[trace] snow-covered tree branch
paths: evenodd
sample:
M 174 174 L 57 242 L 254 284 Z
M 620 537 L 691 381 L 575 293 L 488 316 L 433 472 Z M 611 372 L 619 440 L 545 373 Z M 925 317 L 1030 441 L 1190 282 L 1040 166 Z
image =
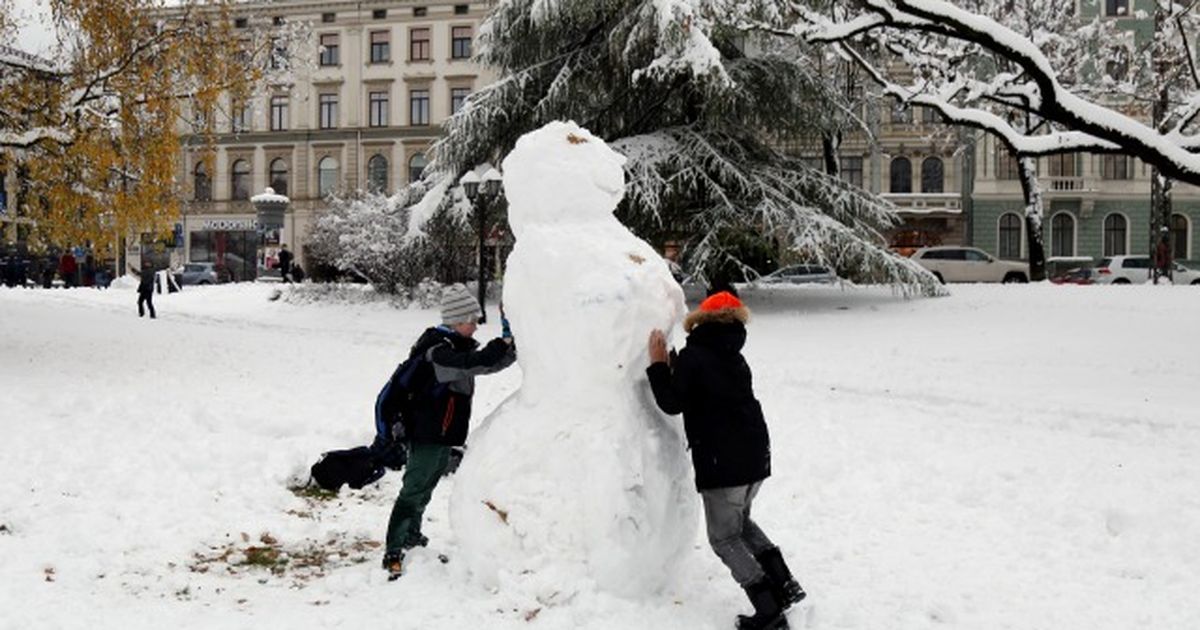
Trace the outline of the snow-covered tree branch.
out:
M 1159 0 L 1159 12 L 1165 13 L 1160 28 L 1171 30 L 1161 41 L 1174 42 L 1187 95 L 1169 104 L 1170 111 L 1159 124 L 1142 115 L 1145 104 L 1138 101 L 1137 72 L 1119 62 L 1146 65 L 1158 53 L 1138 47 L 1129 33 L 1120 33 L 1111 20 L 1084 20 L 1054 0 L 977 0 L 953 3 L 942 0 L 855 0 L 838 11 L 817 11 L 807 2 L 791 2 L 800 23 L 789 27 L 810 42 L 832 44 L 867 70 L 885 93 L 900 100 L 937 109 L 950 122 L 978 128 L 997 136 L 1018 155 L 1035 156 L 1081 151 L 1128 153 L 1154 166 L 1166 177 L 1200 185 L 1200 131 L 1195 124 L 1200 103 L 1195 54 L 1197 8 L 1192 4 Z M 1051 124 L 1024 128 L 1012 122 L 1030 114 Z M 888 71 L 889 64 L 898 64 L 912 71 L 900 79 Z M 1020 21 L 1034 17 L 1044 21 L 1031 30 L 1020 28 Z M 1111 61 L 1102 68 L 1097 59 Z

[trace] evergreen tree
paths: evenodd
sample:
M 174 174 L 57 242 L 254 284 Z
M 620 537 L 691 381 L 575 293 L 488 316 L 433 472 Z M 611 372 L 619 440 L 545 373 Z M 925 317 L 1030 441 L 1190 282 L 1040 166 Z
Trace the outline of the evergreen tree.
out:
M 939 294 L 942 288 L 923 268 L 886 250 L 881 232 L 896 223 L 893 207 L 882 199 L 801 162 L 777 148 L 783 143 L 834 136 L 855 117 L 845 94 L 823 76 L 817 55 L 794 38 L 741 28 L 752 19 L 777 19 L 772 2 L 719 0 L 501 0 L 481 28 L 479 60 L 501 74 L 495 83 L 471 96 L 463 110 L 448 122 L 445 136 L 433 148 L 434 160 L 427 175 L 449 181 L 479 163 L 499 160 L 523 134 L 554 120 L 575 120 L 627 156 L 627 194 L 619 215 L 635 232 L 652 240 L 682 239 L 693 270 L 714 280 L 714 271 L 729 262 L 740 263 L 734 247 L 756 234 L 782 247 L 786 256 L 819 260 L 856 281 L 893 283 L 906 294 Z

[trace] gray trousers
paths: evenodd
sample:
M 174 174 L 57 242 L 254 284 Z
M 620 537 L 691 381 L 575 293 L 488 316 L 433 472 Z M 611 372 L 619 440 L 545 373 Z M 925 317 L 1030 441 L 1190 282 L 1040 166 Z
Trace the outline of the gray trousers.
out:
M 775 546 L 750 517 L 751 504 L 762 482 L 756 482 L 749 485 L 705 490 L 701 491 L 705 515 L 708 539 L 715 553 L 728 568 L 737 582 L 744 587 L 763 578 L 764 573 L 755 556 Z

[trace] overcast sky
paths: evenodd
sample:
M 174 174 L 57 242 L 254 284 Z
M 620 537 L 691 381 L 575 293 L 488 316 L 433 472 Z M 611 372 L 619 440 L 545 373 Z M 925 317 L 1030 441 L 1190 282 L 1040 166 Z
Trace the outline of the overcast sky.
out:
M 30 52 L 40 53 L 49 51 L 56 42 L 49 23 L 48 10 L 44 0 L 14 0 L 15 12 L 21 26 L 17 36 L 17 47 Z

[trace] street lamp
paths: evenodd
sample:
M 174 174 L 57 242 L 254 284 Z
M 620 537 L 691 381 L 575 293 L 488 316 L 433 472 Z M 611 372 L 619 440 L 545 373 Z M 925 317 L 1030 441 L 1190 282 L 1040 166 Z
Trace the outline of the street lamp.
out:
M 113 280 L 122 277 L 120 266 L 120 235 L 116 225 L 115 213 L 111 211 L 106 211 L 99 215 L 101 227 L 106 230 L 110 229 L 114 230 L 114 248 L 113 252 L 114 258 L 114 273 Z
M 477 218 L 478 248 L 478 298 L 481 308 L 479 323 L 486 323 L 486 312 L 485 301 L 487 282 L 487 276 L 485 260 L 485 248 L 487 221 L 487 212 L 492 202 L 500 195 L 502 186 L 502 175 L 490 165 L 481 178 L 474 170 L 466 172 L 459 180 L 467 197 L 471 202 Z

